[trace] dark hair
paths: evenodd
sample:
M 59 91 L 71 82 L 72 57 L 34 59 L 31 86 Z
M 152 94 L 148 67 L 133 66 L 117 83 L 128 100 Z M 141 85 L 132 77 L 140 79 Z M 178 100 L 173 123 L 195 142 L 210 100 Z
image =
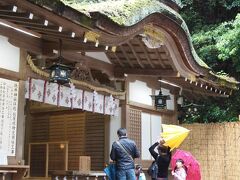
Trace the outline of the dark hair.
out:
M 135 167 L 135 171 L 136 179 L 139 179 L 140 173 L 142 173 L 142 166 L 137 164 Z
M 142 170 L 142 166 L 138 164 L 136 164 L 135 167 L 135 169 L 139 169 Z
M 127 134 L 127 130 L 124 128 L 120 128 L 119 130 L 118 128 L 117 135 L 120 137 L 128 135 Z
M 176 162 L 181 162 L 184 166 L 184 161 L 181 159 L 177 159 Z
M 184 161 L 181 159 L 177 159 L 176 162 L 181 162 L 183 165 L 184 170 L 185 168 L 186 174 L 188 169 L 184 164 Z M 175 166 L 174 171 L 177 169 L 177 166 Z
M 162 145 L 158 146 L 157 148 L 159 152 L 160 154 L 160 152 L 163 153 L 169 154 L 169 147 Z

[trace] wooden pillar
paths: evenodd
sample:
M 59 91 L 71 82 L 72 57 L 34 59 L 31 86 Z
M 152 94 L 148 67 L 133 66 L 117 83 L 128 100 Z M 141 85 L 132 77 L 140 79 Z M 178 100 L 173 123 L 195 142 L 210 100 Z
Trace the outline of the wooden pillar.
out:
M 69 148 L 68 143 L 64 144 L 66 145 L 65 149 L 66 147 L 65 154 L 65 171 L 69 170 L 68 169 L 68 146 Z
M 31 169 L 31 164 L 30 166 L 31 160 L 31 144 L 28 144 L 28 164 L 30 167 L 29 168 L 28 179 L 30 177 Z
M 129 125 L 128 126 L 129 120 L 129 113 L 128 115 L 129 109 L 129 105 L 127 105 L 124 103 L 123 105 L 122 103 L 122 107 L 121 105 L 122 109 L 121 123 L 121 127 L 128 129 Z
M 25 101 L 25 94 L 24 90 L 25 86 L 25 81 L 20 80 L 19 83 L 19 94 L 18 111 L 17 129 L 16 144 L 16 158 L 17 160 L 21 160 L 23 159 L 24 147 L 25 128 L 25 117 L 24 113 Z
M 105 144 L 104 148 L 105 146 L 104 151 L 104 161 L 105 163 L 109 163 L 109 156 L 110 152 L 109 148 L 110 149 L 109 147 L 111 146 L 110 143 L 110 117 L 105 115 L 104 119 L 105 127 L 105 132 L 104 130 L 105 134 Z
M 48 177 L 49 161 L 49 143 L 47 143 L 46 146 L 46 171 L 45 169 L 46 173 L 45 171 L 45 177 Z
M 18 109 L 18 114 L 17 127 L 16 146 L 16 159 L 19 160 L 23 160 L 24 158 L 24 147 L 25 129 L 25 111 L 24 113 L 25 105 L 25 88 L 26 70 L 26 58 L 27 54 L 26 51 L 22 50 L 20 50 L 20 63 L 19 78 L 20 76 L 19 85 L 19 90 Z

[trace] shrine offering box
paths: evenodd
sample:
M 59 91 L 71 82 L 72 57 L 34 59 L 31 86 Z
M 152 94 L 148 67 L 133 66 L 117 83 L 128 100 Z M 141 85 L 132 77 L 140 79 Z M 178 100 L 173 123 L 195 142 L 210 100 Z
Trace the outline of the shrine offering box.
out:
M 91 169 L 91 157 L 89 156 L 80 156 L 79 159 L 79 171 L 83 172 L 84 173 L 89 173 Z

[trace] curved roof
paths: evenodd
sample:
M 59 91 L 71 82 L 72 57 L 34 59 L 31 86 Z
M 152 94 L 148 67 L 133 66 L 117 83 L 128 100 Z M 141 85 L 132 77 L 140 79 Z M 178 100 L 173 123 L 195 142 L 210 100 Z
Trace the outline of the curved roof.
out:
M 81 12 L 88 14 L 92 12 L 99 12 L 107 16 L 113 21 L 118 24 L 127 27 L 132 26 L 138 23 L 150 15 L 156 13 L 164 14 L 166 16 L 174 20 L 185 33 L 188 38 L 188 42 L 195 60 L 199 65 L 205 68 L 209 68 L 207 64 L 199 58 L 193 46 L 188 28 L 185 22 L 182 18 L 180 14 L 168 6 L 163 3 L 156 0 L 136 0 L 130 1 L 123 0 L 119 1 L 114 1 L 110 3 L 107 1 L 101 3 L 89 4 L 85 5 L 77 4 L 69 4 L 67 3 L 65 4 Z M 66 0 L 61 0 L 64 1 Z
M 205 62 L 200 59 L 194 49 L 189 31 L 186 24 L 176 9 L 169 4 L 169 1 L 163 0 L 104 0 L 106 1 L 87 3 L 80 0 L 25 0 L 21 2 L 29 2 L 24 5 L 17 1 L 17 5 L 22 5 L 22 8 L 26 10 L 30 8 L 36 9 L 40 19 L 35 21 L 37 24 L 30 22 L 25 23 L 24 21 L 18 22 L 25 27 L 29 27 L 30 29 L 41 33 L 45 37 L 53 37 L 56 33 L 56 38 L 63 37 L 68 37 L 72 32 L 76 32 L 77 36 L 74 40 L 79 43 L 83 41 L 84 36 L 90 32 L 96 35 L 102 49 L 105 46 L 118 46 L 116 53 L 112 54 L 108 50 L 106 53 L 113 58 L 112 61 L 118 61 L 120 64 L 115 63 L 116 67 L 122 63 L 127 67 L 134 66 L 135 69 L 139 68 L 147 71 L 149 67 L 153 69 L 159 67 L 166 68 L 170 64 L 164 64 L 164 59 L 159 59 L 159 53 L 166 57 L 169 49 L 174 57 L 169 58 L 175 63 L 171 67 L 175 71 L 181 69 L 181 78 L 188 78 L 191 83 L 193 78 L 183 75 L 185 71 L 193 75 L 201 82 L 206 82 L 206 86 L 212 85 L 221 88 L 225 87 L 236 89 L 238 82 L 234 79 L 224 75 L 219 75 L 213 72 Z M 161 34 L 166 37 L 166 44 L 161 48 L 168 47 L 168 49 L 157 49 L 153 50 L 143 45 L 141 39 L 143 34 L 148 33 L 153 34 L 154 38 L 161 39 Z M 39 29 L 43 18 L 52 21 L 51 26 Z M 63 32 L 58 32 L 58 28 L 64 23 Z M 96 37 L 88 47 L 94 46 Z M 141 49 L 143 55 L 137 54 Z M 172 4 L 180 3 L 171 1 Z M 14 4 L 14 0 L 8 0 Z M 82 48 L 88 44 L 82 44 Z M 38 9 L 35 4 L 39 5 Z M 162 66 L 160 61 L 163 61 Z M 45 11 L 42 7 L 46 9 Z
M 114 22 L 120 26 L 131 27 L 137 24 L 145 19 L 149 16 L 156 13 L 165 15 L 172 20 L 178 25 L 180 29 L 184 31 L 190 48 L 191 54 L 196 63 L 201 67 L 205 69 L 211 69 L 197 54 L 193 46 L 190 33 L 186 24 L 180 14 L 170 7 L 165 4 L 165 3 L 158 0 L 135 0 L 129 1 L 125 0 L 111 1 L 103 1 L 99 3 L 82 4 L 77 1 L 65 0 L 61 0 L 64 4 L 90 17 L 93 17 L 94 12 L 97 12 L 108 17 Z M 211 75 L 226 81 L 233 83 L 237 83 L 236 79 L 223 75 L 218 75 L 212 72 L 214 71 L 209 71 Z M 171 0 L 176 4 L 181 7 L 182 5 L 181 0 Z

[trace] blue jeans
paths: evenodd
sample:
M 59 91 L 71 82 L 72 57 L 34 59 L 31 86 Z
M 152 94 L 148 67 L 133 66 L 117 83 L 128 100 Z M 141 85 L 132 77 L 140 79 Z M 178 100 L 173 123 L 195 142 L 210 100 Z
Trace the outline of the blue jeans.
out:
M 135 172 L 134 169 L 129 169 L 127 170 L 117 170 L 116 174 L 117 180 L 136 180 Z

